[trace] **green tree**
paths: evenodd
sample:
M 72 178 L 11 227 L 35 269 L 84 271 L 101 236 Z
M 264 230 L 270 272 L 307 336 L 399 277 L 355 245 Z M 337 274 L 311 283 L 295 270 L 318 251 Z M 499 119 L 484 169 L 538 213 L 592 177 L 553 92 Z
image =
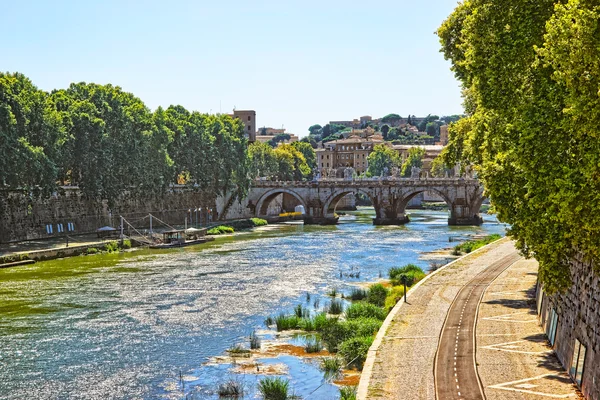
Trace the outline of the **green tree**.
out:
M 266 143 L 258 142 L 258 141 L 251 144 L 248 149 L 248 154 L 250 162 L 250 176 L 254 178 L 259 177 L 264 177 L 271 178 L 277 176 L 279 167 L 278 160 L 272 147 Z
M 375 146 L 373 150 L 369 155 L 367 159 L 368 163 L 368 167 L 367 174 L 370 176 L 379 176 L 384 175 L 389 176 L 392 172 L 392 168 L 401 166 L 401 160 L 398 153 L 388 145 L 384 144 L 380 144 Z
M 397 114 L 392 113 L 384 116 L 381 120 L 381 122 L 386 123 L 394 124 L 399 122 L 401 120 L 401 116 Z
M 381 128 L 381 132 L 384 139 L 384 140 L 388 140 L 387 137 L 390 130 L 390 126 L 386 124 L 384 124 Z
M 308 128 L 310 136 L 311 135 L 319 135 L 321 134 L 322 126 L 318 124 L 314 124 L 316 125 L 313 125 Z
M 316 157 L 316 153 L 313 147 L 308 143 L 303 142 L 299 141 L 300 142 L 295 142 L 291 143 L 292 147 L 299 151 L 304 156 L 307 165 L 311 172 L 306 177 L 312 180 L 313 172 L 317 166 Z
M 437 123 L 433 122 L 430 122 L 426 124 L 426 128 L 425 131 L 428 135 L 433 137 L 438 136 L 439 136 L 439 126 Z
M 413 147 L 409 149 L 408 157 L 402 165 L 401 175 L 404 177 L 411 177 L 411 171 L 412 167 L 422 168 L 423 164 L 423 159 L 425 155 L 425 149 L 418 147 Z
M 282 144 L 275 149 L 274 152 L 278 162 L 278 174 L 277 176 L 279 180 L 288 181 L 294 180 L 299 181 L 303 180 L 308 177 L 311 171 L 303 154 L 290 144 Z
M 577 252 L 597 265 L 600 260 L 600 202 L 596 201 L 600 186 L 600 141 L 597 127 L 600 122 L 598 90 L 600 86 L 600 50 L 597 44 L 600 18 L 597 2 L 581 0 L 523 2 L 515 0 L 488 1 L 479 0 L 462 2 L 438 30 L 445 56 L 451 61 L 453 71 L 464 87 L 466 117 L 449 126 L 451 146 L 444 152 L 448 165 L 455 159 L 464 165 L 473 164 L 501 220 L 510 224 L 510 235 L 516 239 L 518 248 L 526 255 L 534 255 L 540 263 L 539 276 L 547 292 L 553 292 L 568 287 L 571 283 L 568 262 Z

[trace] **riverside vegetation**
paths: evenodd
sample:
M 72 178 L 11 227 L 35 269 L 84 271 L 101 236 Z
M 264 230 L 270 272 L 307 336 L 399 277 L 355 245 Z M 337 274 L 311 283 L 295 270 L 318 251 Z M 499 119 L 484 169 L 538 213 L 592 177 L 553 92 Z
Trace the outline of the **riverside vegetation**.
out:
M 236 228 L 240 230 L 250 229 L 254 227 L 264 226 L 268 224 L 266 220 L 259 218 L 251 218 L 251 219 L 233 222 L 229 225 L 220 225 L 212 228 L 207 231 L 207 235 L 216 235 L 229 234 L 234 233 Z M 229 226 L 233 224 L 235 226 Z

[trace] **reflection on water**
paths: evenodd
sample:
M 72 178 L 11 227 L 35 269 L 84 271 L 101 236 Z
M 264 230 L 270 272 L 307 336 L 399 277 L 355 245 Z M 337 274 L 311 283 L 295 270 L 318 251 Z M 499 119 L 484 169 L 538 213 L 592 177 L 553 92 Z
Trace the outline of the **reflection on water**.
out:
M 315 299 L 324 296 L 329 287 L 345 291 L 358 279 L 340 278 L 346 272 L 361 270 L 360 281 L 375 280 L 390 268 L 412 262 L 427 268 L 429 262 L 418 259 L 422 254 L 449 246 L 448 238 L 471 234 L 502 233 L 505 229 L 491 218 L 482 227 L 447 227 L 447 213 L 417 210 L 411 214 L 411 223 L 402 227 L 375 227 L 371 225 L 372 210 L 367 209 L 341 218 L 339 226 L 305 226 L 296 224 L 272 226 L 227 238 L 219 238 L 210 244 L 169 251 L 142 251 L 125 254 L 75 257 L 0 271 L 0 397 L 10 399 L 33 398 L 183 398 L 187 395 L 197 398 L 215 398 L 214 389 L 229 376 L 228 366 L 203 366 L 207 360 L 235 344 L 244 342 L 252 329 L 261 329 L 266 316 L 289 310 L 304 299 L 307 292 Z M 311 398 L 335 398 L 337 388 L 323 382 L 314 361 L 302 361 L 290 356 L 281 356 L 266 363 L 285 363 L 297 394 L 305 397 L 318 388 Z M 252 396 L 259 375 L 240 376 Z

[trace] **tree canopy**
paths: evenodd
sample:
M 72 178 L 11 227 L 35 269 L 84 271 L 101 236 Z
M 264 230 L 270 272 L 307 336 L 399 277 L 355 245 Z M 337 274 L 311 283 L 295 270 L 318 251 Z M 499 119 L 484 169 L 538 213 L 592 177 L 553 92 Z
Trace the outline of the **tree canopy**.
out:
M 438 30 L 445 57 L 451 61 L 453 71 L 462 84 L 467 116 L 450 126 L 450 145 L 443 153 L 448 165 L 460 160 L 463 166 L 472 164 L 483 181 L 500 220 L 511 224 L 510 232 L 525 255 L 534 256 L 540 263 L 539 276 L 547 291 L 553 292 L 570 286 L 569 260 L 578 252 L 597 266 L 600 256 L 600 134 L 598 128 L 600 124 L 600 49 L 598 45 L 600 12 L 596 1 L 580 0 L 523 2 L 519 0 L 469 0 L 460 4 Z
M 369 155 L 367 159 L 368 163 L 368 167 L 367 174 L 370 176 L 389 176 L 392 172 L 392 168 L 401 166 L 401 160 L 399 154 L 389 146 L 385 144 L 380 144 L 375 146 L 373 150 Z
M 407 158 L 402 165 L 401 175 L 404 177 L 411 177 L 412 167 L 416 167 L 421 168 L 423 165 L 423 159 L 425 155 L 425 149 L 420 147 L 410 147 Z
M 210 191 L 216 195 L 232 189 L 244 193 L 248 187 L 247 145 L 242 122 L 225 115 L 209 115 L 186 111 L 182 106 L 172 106 L 167 109 L 158 108 L 153 114 L 140 99 L 116 86 L 82 83 L 72 84 L 67 88 L 47 93 L 38 89 L 22 74 L 0 73 L 0 184 L 5 191 L 41 192 L 48 194 L 60 184 L 78 185 L 85 195 L 91 198 L 108 200 L 110 205 L 123 192 L 153 193 L 163 190 L 170 184 L 179 182 L 188 184 L 199 190 Z

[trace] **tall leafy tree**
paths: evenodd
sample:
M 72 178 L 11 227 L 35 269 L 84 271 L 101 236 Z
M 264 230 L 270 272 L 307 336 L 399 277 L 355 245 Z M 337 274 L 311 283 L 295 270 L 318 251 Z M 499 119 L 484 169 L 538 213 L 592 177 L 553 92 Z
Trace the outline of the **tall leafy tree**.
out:
M 300 142 L 294 142 L 290 144 L 303 155 L 306 161 L 306 163 L 311 172 L 307 176 L 309 179 L 312 178 L 313 172 L 317 166 L 316 157 L 316 153 L 313 147 L 308 143 L 303 142 L 299 141 Z
M 446 58 L 450 60 L 456 76 L 463 84 L 467 116 L 450 126 L 450 145 L 444 153 L 447 163 L 457 160 L 464 166 L 472 163 L 483 181 L 500 219 L 511 224 L 510 233 L 517 241 L 517 246 L 527 255 L 534 255 L 540 263 L 539 277 L 549 293 L 570 286 L 569 261 L 577 251 L 589 260 L 600 261 L 600 197 L 600 142 L 597 128 L 600 121 L 598 90 L 600 86 L 599 11 L 596 1 L 579 0 L 522 2 L 517 0 L 469 0 L 460 4 L 438 31 Z
M 250 175 L 252 178 L 261 177 L 271 178 L 277 176 L 279 166 L 278 161 L 273 149 L 269 144 L 256 141 L 249 146 L 248 153 L 250 164 Z
M 367 159 L 368 165 L 367 175 L 372 176 L 380 176 L 384 175 L 387 176 L 391 175 L 393 167 L 401 167 L 401 160 L 398 153 L 386 144 L 380 144 L 375 146 L 373 150 L 369 155 Z
M 415 167 L 421 168 L 423 165 L 423 159 L 425 155 L 425 149 L 420 147 L 410 147 L 407 158 L 402 165 L 401 174 L 404 177 L 411 177 L 412 168 Z

